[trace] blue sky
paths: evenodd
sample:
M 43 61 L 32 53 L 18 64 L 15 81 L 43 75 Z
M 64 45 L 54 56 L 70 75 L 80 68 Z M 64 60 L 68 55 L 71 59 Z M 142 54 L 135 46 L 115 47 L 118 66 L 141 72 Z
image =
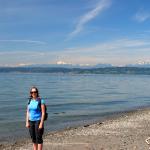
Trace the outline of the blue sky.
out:
M 146 0 L 72 0 L 0 0 L 0 66 L 15 66 L 33 64 L 52 64 L 56 63 L 87 64 L 109 63 L 115 65 L 121 65 L 137 63 L 144 61 L 146 62 L 150 62 L 150 1 Z

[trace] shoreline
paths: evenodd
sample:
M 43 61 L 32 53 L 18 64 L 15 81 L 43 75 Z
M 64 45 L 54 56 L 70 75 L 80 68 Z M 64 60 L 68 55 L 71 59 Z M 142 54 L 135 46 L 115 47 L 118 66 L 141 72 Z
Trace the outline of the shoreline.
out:
M 104 150 L 111 150 L 128 149 L 135 150 L 133 149 L 141 150 L 139 149 L 144 150 L 148 149 L 148 145 L 146 144 L 145 139 L 150 136 L 150 107 L 146 108 L 141 108 L 120 114 L 120 116 L 115 116 L 111 118 L 106 118 L 106 120 L 93 123 L 86 124 L 82 126 L 66 128 L 62 130 L 58 131 L 50 132 L 44 135 L 44 149 L 56 150 L 71 150 L 69 149 L 76 150 L 82 150 L 86 149 L 97 150 L 103 149 Z M 30 138 L 24 138 L 26 139 L 17 140 L 16 142 L 12 143 L 0 144 L 0 149 L 5 150 L 9 150 L 14 149 L 19 150 L 28 150 L 32 149 L 32 144 Z

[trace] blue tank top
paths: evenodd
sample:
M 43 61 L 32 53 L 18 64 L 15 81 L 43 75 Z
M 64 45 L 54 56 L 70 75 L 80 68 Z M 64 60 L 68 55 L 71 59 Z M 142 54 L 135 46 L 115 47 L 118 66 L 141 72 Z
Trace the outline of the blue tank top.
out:
M 29 116 L 29 120 L 32 121 L 36 121 L 40 120 L 42 115 L 41 111 L 39 107 L 39 100 L 31 99 L 30 104 L 28 106 Z M 44 100 L 42 98 L 41 100 L 41 104 L 45 104 Z

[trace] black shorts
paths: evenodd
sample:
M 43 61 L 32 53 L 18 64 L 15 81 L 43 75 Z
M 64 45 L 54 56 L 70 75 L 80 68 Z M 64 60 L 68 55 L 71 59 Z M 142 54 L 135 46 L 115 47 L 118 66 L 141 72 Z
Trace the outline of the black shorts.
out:
M 43 142 L 42 136 L 44 132 L 44 128 L 40 129 L 39 128 L 40 120 L 38 121 L 29 121 L 30 127 L 29 128 L 29 132 L 33 143 L 42 144 Z

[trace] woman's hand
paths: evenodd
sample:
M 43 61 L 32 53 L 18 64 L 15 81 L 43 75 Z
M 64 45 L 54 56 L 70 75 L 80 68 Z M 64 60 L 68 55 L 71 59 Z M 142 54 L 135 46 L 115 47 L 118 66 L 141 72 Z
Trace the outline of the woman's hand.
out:
M 29 122 L 26 122 L 26 128 L 29 128 L 30 126 Z
M 39 129 L 42 129 L 43 128 L 43 124 L 40 123 L 39 125 Z

